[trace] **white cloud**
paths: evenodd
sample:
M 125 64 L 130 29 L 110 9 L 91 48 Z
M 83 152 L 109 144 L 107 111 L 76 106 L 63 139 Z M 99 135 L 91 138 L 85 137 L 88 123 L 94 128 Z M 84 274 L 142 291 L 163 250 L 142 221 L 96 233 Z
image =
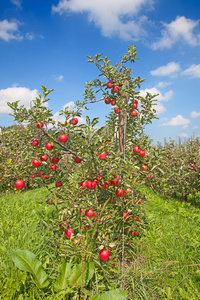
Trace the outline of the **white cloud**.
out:
M 36 89 L 32 90 L 29 89 L 24 87 L 10 87 L 12 88 L 2 89 L 0 91 L 0 114 L 8 114 L 12 112 L 12 111 L 8 106 L 6 102 L 13 102 L 18 100 L 22 100 L 19 103 L 19 105 L 23 105 L 27 108 L 31 107 L 30 106 L 30 102 L 36 98 L 37 94 L 38 91 Z
M 20 0 L 11 0 L 11 4 L 12 3 L 17 6 L 17 7 L 21 9 L 22 8 L 21 3 L 22 5 L 22 1 Z
M 64 76 L 62 75 L 58 75 L 60 76 L 55 76 L 55 79 L 58 81 L 62 81 L 64 78 Z
M 54 4 L 52 7 L 52 12 L 61 14 L 66 13 L 87 13 L 90 22 L 94 22 L 97 27 L 101 29 L 103 36 L 110 37 L 114 35 L 118 35 L 121 38 L 128 40 L 133 40 L 141 39 L 141 37 L 147 35 L 147 32 L 143 29 L 144 25 L 149 22 L 147 17 L 143 15 L 139 17 L 138 14 L 142 11 L 152 9 L 154 0 L 91 0 L 60 0 L 56 6 Z M 123 19 L 126 18 L 126 21 Z
M 53 118 L 57 123 L 58 121 L 64 123 L 66 119 L 65 116 L 61 115 L 59 115 L 59 112 L 56 112 L 53 116 Z M 64 105 L 63 105 L 62 109 L 64 110 L 67 106 L 69 110 L 71 110 L 75 109 L 75 103 L 72 101 L 69 102 Z M 77 117 L 76 115 L 76 117 L 78 120 L 78 124 L 85 124 L 86 122 L 86 120 L 82 117 Z M 71 120 L 72 116 L 71 118 L 68 120 Z
M 62 110 L 63 109 L 64 110 L 67 106 L 69 110 L 74 110 L 76 106 L 74 102 L 72 101 L 71 101 L 67 103 L 63 106 Z
M 199 77 L 200 79 L 200 64 L 198 65 L 193 64 L 193 65 L 188 68 L 188 69 L 185 70 L 180 74 L 188 76 L 192 78 Z
M 188 119 L 183 118 L 181 115 L 177 115 L 176 117 L 172 118 L 169 122 L 161 124 L 160 126 L 182 126 L 180 125 L 184 126 L 188 126 L 188 125 L 191 121 Z
M 200 127 L 196 125 L 197 126 L 195 126 L 191 129 L 195 130 L 199 128 Z
M 140 91 L 140 95 L 143 97 L 145 97 L 147 93 L 147 92 L 153 95 L 160 94 L 155 98 L 158 100 L 154 108 L 156 110 L 157 114 L 161 114 L 165 112 L 166 110 L 166 108 L 163 103 L 159 102 L 162 101 L 167 101 L 172 98 L 173 94 L 174 94 L 173 90 L 170 90 L 163 95 L 162 94 L 158 89 L 154 87 L 154 88 L 142 90 Z
M 154 50 L 158 49 L 171 48 L 175 43 L 184 41 L 187 44 L 191 46 L 195 46 L 200 45 L 200 35 L 193 32 L 196 27 L 198 26 L 199 22 L 199 20 L 195 20 L 187 19 L 186 17 L 182 16 L 177 16 L 175 20 L 170 23 L 162 23 L 164 27 L 164 28 L 161 33 L 162 33 L 162 37 L 158 41 L 154 43 L 152 47 Z
M 187 134 L 182 132 L 182 133 L 179 134 L 179 136 L 184 138 L 188 138 L 188 135 Z
M 151 75 L 156 76 L 167 76 L 174 75 L 178 72 L 181 70 L 179 69 L 181 69 L 179 64 L 175 62 L 169 62 L 171 63 L 166 64 L 168 65 L 162 66 L 156 69 L 151 71 Z
M 171 85 L 171 82 L 158 82 L 158 84 L 156 86 L 159 88 L 163 88 Z
M 192 119 L 196 119 L 196 118 L 200 117 L 200 112 L 192 111 L 190 115 L 190 116 Z
M 9 21 L 5 19 L 6 20 L 0 21 L 0 39 L 2 39 L 8 42 L 9 41 L 13 39 L 18 40 L 22 40 L 23 38 L 23 37 L 19 32 L 18 27 L 20 23 L 19 21 L 15 20 L 14 20 L 10 22 Z

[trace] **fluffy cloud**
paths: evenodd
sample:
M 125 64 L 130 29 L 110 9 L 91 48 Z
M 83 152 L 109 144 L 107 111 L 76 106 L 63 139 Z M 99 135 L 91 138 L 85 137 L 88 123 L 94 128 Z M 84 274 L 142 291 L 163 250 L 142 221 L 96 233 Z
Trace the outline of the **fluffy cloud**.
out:
M 161 124 L 160 126 L 184 126 L 184 128 L 188 128 L 185 126 L 189 126 L 188 125 L 191 121 L 188 119 L 183 118 L 181 115 L 177 115 L 176 117 L 172 118 L 169 122 Z
M 175 62 L 169 62 L 171 63 L 166 64 L 168 65 L 162 66 L 156 69 L 151 71 L 151 75 L 156 76 L 167 76 L 174 75 L 178 72 L 181 70 L 179 69 L 181 69 L 179 64 Z
M 62 75 L 58 75 L 60 76 L 55 76 L 55 79 L 58 81 L 62 81 L 64 78 L 64 76 Z
M 192 78 L 200 78 L 200 64 L 198 65 L 193 64 L 193 65 L 188 68 L 188 69 L 185 70 L 180 74 L 188 76 Z
M 21 34 L 19 32 L 18 27 L 20 23 L 19 21 L 15 20 L 14 20 L 10 22 L 9 21 L 5 19 L 6 20 L 0 21 L 0 39 L 2 39 L 8 42 L 9 41 L 13 39 L 18 40 L 22 40 L 23 38 Z
M 58 121 L 64 123 L 65 121 L 65 116 L 61 115 L 59 115 L 59 112 L 56 112 L 53 116 L 53 118 L 57 123 Z M 69 102 L 64 105 L 63 105 L 62 109 L 64 110 L 67 106 L 69 110 L 73 110 L 75 107 L 75 103 L 72 101 Z M 82 117 L 76 117 L 78 120 L 80 125 L 81 124 L 85 124 L 86 122 L 84 118 Z
M 188 135 L 187 134 L 182 132 L 182 133 L 179 134 L 180 137 L 184 138 L 188 138 Z
M 171 85 L 171 82 L 158 82 L 158 84 L 156 86 L 159 88 L 163 88 Z
M 10 108 L 8 107 L 6 102 L 13 102 L 19 100 L 20 100 L 19 105 L 23 105 L 27 108 L 31 107 L 30 106 L 30 102 L 36 98 L 37 94 L 38 91 L 36 89 L 32 90 L 29 89 L 24 87 L 10 87 L 12 88 L 2 89 L 0 91 L 0 114 L 8 114 L 12 112 Z
M 194 29 L 198 26 L 199 22 L 199 20 L 195 20 L 187 19 L 186 17 L 182 16 L 177 16 L 175 20 L 168 24 L 163 22 L 164 29 L 161 31 L 162 37 L 158 41 L 154 43 L 152 47 L 154 50 L 158 49 L 171 48 L 175 43 L 184 41 L 186 43 L 191 46 L 196 46 L 200 44 L 200 35 L 194 33 Z
M 145 97 L 147 93 L 147 92 L 153 95 L 157 94 L 159 95 L 155 98 L 158 100 L 154 108 L 156 109 L 157 114 L 161 114 L 165 112 L 166 110 L 166 108 L 163 103 L 160 102 L 163 101 L 167 101 L 171 99 L 174 93 L 173 90 L 169 90 L 169 91 L 162 95 L 162 94 L 158 89 L 154 87 L 154 88 L 142 90 L 140 91 L 140 95 L 143 97 Z
M 11 0 L 11 4 L 12 3 L 17 6 L 17 7 L 21 9 L 22 8 L 21 4 L 22 6 L 22 1 L 20 0 Z
M 196 119 L 196 118 L 200 117 L 200 112 L 192 111 L 190 115 L 190 116 L 192 119 Z
M 122 38 L 128 40 L 135 40 L 139 39 L 147 34 L 143 28 L 145 24 L 149 22 L 146 16 L 142 15 L 139 18 L 138 15 L 141 11 L 152 9 L 154 0 L 94 0 L 60 0 L 58 4 L 52 6 L 52 12 L 61 14 L 70 12 L 75 13 L 87 13 L 90 22 L 94 22 L 97 27 L 101 29 L 103 36 L 109 37 L 114 35 L 118 35 Z M 127 21 L 124 21 L 125 17 Z

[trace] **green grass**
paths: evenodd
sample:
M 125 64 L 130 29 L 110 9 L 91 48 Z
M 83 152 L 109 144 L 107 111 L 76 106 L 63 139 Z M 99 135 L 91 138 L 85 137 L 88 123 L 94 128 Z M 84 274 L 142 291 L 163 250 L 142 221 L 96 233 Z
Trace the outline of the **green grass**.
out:
M 48 259 L 47 263 L 52 264 L 49 260 L 55 259 L 54 248 L 53 231 L 45 229 L 50 219 L 55 219 L 57 216 L 57 211 L 54 206 L 47 206 L 45 202 L 45 197 L 50 193 L 45 189 L 40 189 L 36 190 L 32 190 L 27 192 L 19 192 L 15 194 L 8 194 L 0 197 L 0 276 L 0 299 L 18 299 L 18 295 L 28 293 L 27 288 L 21 284 L 21 279 L 25 280 L 25 278 L 21 278 L 21 276 L 27 276 L 18 270 L 14 265 L 9 254 L 13 251 L 19 249 L 26 249 L 34 252 L 41 261 L 45 264 L 44 258 Z M 29 284 L 34 289 L 34 285 L 27 279 L 26 284 Z M 30 295 L 23 299 L 34 299 Z
M 147 195 L 147 200 L 142 203 L 146 211 L 148 223 L 145 234 L 141 239 L 136 242 L 136 247 L 137 257 L 132 269 L 132 280 L 130 284 L 135 287 L 135 291 L 132 296 L 132 299 L 199 299 L 200 294 L 200 219 L 199 210 L 187 203 L 182 203 L 173 199 L 167 200 L 147 188 L 144 187 L 140 189 Z M 130 277 L 131 273 L 130 267 L 127 273 Z
M 129 291 L 129 300 L 178 299 L 184 299 L 193 300 L 200 298 L 200 225 L 199 209 L 194 207 L 187 203 L 182 203 L 174 199 L 168 200 L 153 192 L 148 188 L 142 187 L 141 191 L 147 196 L 146 200 L 142 201 L 142 205 L 146 211 L 147 221 L 146 229 L 143 236 L 135 239 L 135 247 L 136 255 L 135 260 L 126 265 L 124 280 L 126 289 Z M 13 250 L 20 249 L 26 249 L 34 252 L 43 264 L 47 272 L 51 275 L 54 266 L 57 259 L 57 249 L 55 243 L 55 237 L 53 228 L 53 222 L 58 216 L 58 212 L 55 205 L 46 205 L 45 198 L 50 193 L 45 189 L 38 189 L 31 191 L 5 195 L 0 198 L 0 299 L 46 299 L 32 282 L 31 277 L 24 272 L 22 272 L 15 267 L 11 259 L 10 254 Z M 48 228 L 52 226 L 52 230 L 47 230 Z

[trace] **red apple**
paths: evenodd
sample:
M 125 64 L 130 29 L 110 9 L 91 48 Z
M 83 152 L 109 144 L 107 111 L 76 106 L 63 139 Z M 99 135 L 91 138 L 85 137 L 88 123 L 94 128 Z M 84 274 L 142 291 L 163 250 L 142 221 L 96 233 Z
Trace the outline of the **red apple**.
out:
M 25 181 L 23 180 L 16 180 L 14 186 L 15 184 L 15 188 L 18 189 L 23 189 L 24 185 L 25 185 Z
M 53 164 L 50 164 L 49 168 L 53 170 L 54 172 L 56 170 L 57 166 Z
M 32 146 L 38 146 L 39 142 L 36 138 L 35 141 L 34 139 L 31 143 Z
M 76 125 L 78 123 L 78 119 L 76 118 L 72 118 L 71 120 L 71 124 Z
M 104 104 L 110 104 L 111 101 L 110 98 L 106 97 L 108 98 L 105 98 L 104 102 L 106 103 Z
M 100 154 L 98 153 L 99 158 L 101 159 L 105 159 L 106 155 L 107 157 L 107 152 L 105 151 Z
M 31 179 L 34 179 L 35 176 L 32 174 L 31 177 Z
M 57 204 L 60 204 L 60 200 L 58 198 L 57 200 Z
M 45 153 L 44 155 L 40 157 L 40 161 L 47 161 L 48 159 L 48 157 Z
M 54 144 L 53 146 L 50 142 L 47 142 L 45 146 L 48 150 L 52 150 L 54 148 Z
M 35 159 L 32 160 L 32 165 L 36 167 L 39 167 L 41 164 L 41 162 L 40 162 Z
M 36 126 L 38 127 L 36 128 L 42 128 L 44 126 L 43 122 L 37 122 Z
M 75 162 L 77 163 L 81 163 L 82 160 L 77 157 L 75 157 Z
M 38 172 L 38 177 L 42 177 L 43 173 L 42 172 Z
M 100 187 L 103 189 L 107 189 L 109 185 L 106 181 L 105 183 L 100 184 Z
M 68 136 L 66 134 L 63 134 L 59 135 L 59 141 L 62 142 L 66 142 L 68 140 Z
M 75 231 L 70 228 L 69 228 L 65 230 L 64 233 L 65 235 L 68 239 L 72 237 L 74 233 L 74 232 Z
M 113 92 L 115 93 L 119 93 L 120 89 L 120 86 L 119 85 L 115 85 L 113 88 Z
M 87 187 L 90 189 L 94 189 L 95 188 L 97 184 L 95 180 L 88 180 L 86 183 Z
M 87 182 L 85 180 L 80 182 L 81 187 L 85 189 L 87 186 Z
M 59 162 L 59 158 L 56 156 L 54 157 L 52 157 L 51 160 L 53 164 L 57 164 Z
M 58 181 L 60 182 L 56 182 L 55 185 L 57 187 L 61 187 L 62 186 L 62 182 Z
M 49 177 L 49 175 L 47 174 L 43 176 L 44 179 L 48 179 Z
M 85 215 L 90 218 L 91 217 L 95 216 L 95 213 L 92 211 L 95 209 L 89 209 L 88 211 L 87 209 Z
M 111 100 L 111 105 L 116 105 L 116 99 L 112 99 L 114 100 Z
M 124 190 L 122 188 L 118 188 L 115 192 L 118 197 L 120 197 L 124 196 Z
M 117 186 L 119 183 L 119 179 L 117 177 L 117 175 L 115 180 L 111 180 L 111 184 L 114 186 Z
M 114 110 L 116 114 L 119 114 L 120 113 L 120 109 L 117 107 L 116 106 Z
M 144 150 L 140 150 L 140 154 L 139 152 L 140 156 L 144 157 L 145 155 L 145 151 Z
M 149 179 L 151 179 L 151 175 L 149 173 L 147 176 L 147 179 L 151 180 Z
M 140 152 L 140 148 L 137 146 L 136 145 L 133 149 L 133 150 L 135 153 L 139 153 Z
M 137 112 L 138 111 L 135 110 L 131 111 L 131 116 L 137 116 Z
M 108 260 L 108 259 L 110 255 L 110 251 L 104 248 L 105 249 L 100 250 L 99 254 L 99 258 L 104 261 Z
M 108 81 L 106 85 L 107 85 L 108 88 L 112 88 L 113 86 L 113 82 L 112 81 Z
M 132 106 L 135 110 L 138 106 L 138 103 L 134 102 L 132 105 Z

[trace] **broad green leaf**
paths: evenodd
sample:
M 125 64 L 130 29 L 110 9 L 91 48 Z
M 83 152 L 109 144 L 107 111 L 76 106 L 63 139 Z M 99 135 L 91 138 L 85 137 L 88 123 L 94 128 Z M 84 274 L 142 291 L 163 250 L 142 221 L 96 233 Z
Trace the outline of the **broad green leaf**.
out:
M 89 300 L 126 300 L 128 295 L 127 291 L 126 291 L 119 289 L 114 289 L 99 295 L 95 295 L 89 298 Z
M 66 263 L 68 262 L 64 261 L 61 266 L 60 269 L 60 274 L 57 279 L 54 285 L 54 286 L 57 291 L 60 290 L 66 289 L 67 285 L 67 281 L 69 276 L 71 272 L 71 270 L 72 264 L 70 263 Z
M 92 277 L 93 277 L 95 268 L 94 265 L 94 263 L 92 262 L 88 262 L 90 263 L 85 262 L 84 267 L 84 272 L 83 276 L 84 282 L 84 286 L 87 286 Z M 77 281 L 77 285 L 79 286 L 82 286 L 82 277 L 81 275 Z
M 26 250 L 22 250 L 18 249 L 18 250 L 12 252 L 11 255 L 13 261 L 18 268 L 23 271 L 29 272 L 33 275 L 34 281 L 39 288 L 43 288 L 48 286 L 49 284 L 48 277 L 44 270 L 42 269 L 42 265 L 40 261 L 36 258 L 35 254 L 30 251 Z
M 71 287 L 73 287 L 75 283 L 81 275 L 82 266 L 80 263 L 79 265 L 75 265 L 73 269 L 72 270 L 71 274 L 68 278 L 68 282 Z

